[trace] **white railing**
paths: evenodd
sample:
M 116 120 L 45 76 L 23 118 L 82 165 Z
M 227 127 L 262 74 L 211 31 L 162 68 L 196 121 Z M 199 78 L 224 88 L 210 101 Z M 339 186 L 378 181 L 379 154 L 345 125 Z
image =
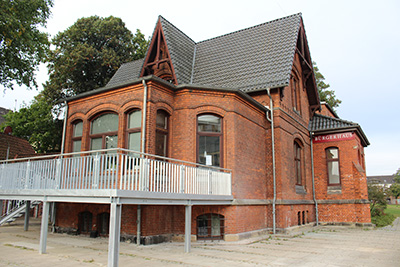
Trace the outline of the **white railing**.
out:
M 212 167 L 163 157 L 121 149 L 102 150 L 63 154 L 5 161 L 0 161 L 0 190 L 9 189 L 63 189 L 67 190 L 86 189 L 113 189 L 156 192 L 215 195 L 231 195 L 231 171 L 225 169 Z

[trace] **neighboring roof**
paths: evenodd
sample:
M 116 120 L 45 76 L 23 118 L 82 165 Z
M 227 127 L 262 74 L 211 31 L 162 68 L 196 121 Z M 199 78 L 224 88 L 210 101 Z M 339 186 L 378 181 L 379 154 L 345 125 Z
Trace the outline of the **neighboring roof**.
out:
M 178 84 L 190 84 L 239 89 L 245 92 L 257 91 L 269 88 L 288 86 L 294 58 L 299 31 L 302 21 L 300 13 L 213 38 L 196 43 L 162 16 L 159 17 L 176 76 Z M 139 62 L 123 64 L 106 87 L 121 85 L 133 78 L 139 78 L 143 60 Z
M 370 144 L 366 136 L 362 130 L 359 124 L 353 122 L 331 117 L 318 114 L 315 114 L 310 121 L 309 126 L 309 130 L 315 134 L 325 134 L 338 132 L 351 131 L 356 131 L 361 139 L 364 147 Z
M 7 153 L 8 148 L 10 148 L 9 153 L 9 159 L 31 156 L 35 154 L 34 150 L 27 140 L 17 137 L 11 135 L 3 134 L 5 133 L 0 133 L 0 160 L 4 160 L 6 159 Z
M 394 175 L 383 175 L 379 176 L 367 176 L 367 181 L 368 183 L 383 184 L 393 184 L 394 182 Z

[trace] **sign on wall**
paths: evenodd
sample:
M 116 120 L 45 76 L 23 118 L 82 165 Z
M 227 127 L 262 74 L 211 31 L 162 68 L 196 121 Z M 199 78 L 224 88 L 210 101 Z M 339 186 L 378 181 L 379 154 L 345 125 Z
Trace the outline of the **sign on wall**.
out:
M 321 143 L 326 142 L 337 141 L 350 140 L 355 138 L 355 133 L 351 132 L 346 132 L 344 133 L 330 134 L 326 135 L 314 136 L 313 141 L 313 143 Z

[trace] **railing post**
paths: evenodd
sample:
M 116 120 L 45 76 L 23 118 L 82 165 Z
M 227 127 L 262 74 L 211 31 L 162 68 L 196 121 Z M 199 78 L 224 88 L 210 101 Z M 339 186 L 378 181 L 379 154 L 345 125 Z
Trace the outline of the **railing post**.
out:
M 31 164 L 30 160 L 28 160 L 27 165 L 26 173 L 25 178 L 25 189 L 28 189 L 29 180 L 30 164 Z
M 55 175 L 56 183 L 56 189 L 60 189 L 61 181 L 61 175 L 62 171 L 61 170 L 62 158 L 58 158 L 56 164 L 56 177 Z
M 212 173 L 210 169 L 208 171 L 208 194 L 211 195 L 212 193 Z
M 181 165 L 180 176 L 180 186 L 181 190 L 180 191 L 181 193 L 185 193 L 185 166 L 183 165 Z
M 100 164 L 100 157 L 98 153 L 97 152 L 93 160 L 94 161 L 93 178 L 92 188 L 95 189 L 97 189 L 99 184 L 99 180 Z

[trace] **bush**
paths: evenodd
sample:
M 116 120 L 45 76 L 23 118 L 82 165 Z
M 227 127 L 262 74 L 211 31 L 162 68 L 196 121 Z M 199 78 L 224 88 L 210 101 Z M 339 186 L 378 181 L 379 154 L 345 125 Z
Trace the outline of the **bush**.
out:
M 372 216 L 370 221 L 378 227 L 383 227 L 392 224 L 395 218 L 396 217 L 391 214 L 383 214 L 379 216 Z

